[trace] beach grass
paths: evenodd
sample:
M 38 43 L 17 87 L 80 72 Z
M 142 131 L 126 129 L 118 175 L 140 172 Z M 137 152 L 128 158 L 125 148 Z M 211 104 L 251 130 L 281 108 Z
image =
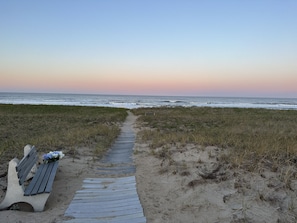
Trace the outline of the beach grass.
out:
M 14 157 L 22 158 L 23 154 L 23 147 L 27 144 L 35 145 L 40 152 L 48 152 L 52 150 L 62 150 L 66 153 L 70 154 L 74 154 L 77 147 L 90 147 L 94 152 L 94 156 L 100 156 L 112 143 L 120 132 L 120 125 L 125 119 L 127 115 L 126 109 L 116 108 L 76 106 L 42 105 L 12 105 L 0 104 L 0 159 L 1 163 L 7 162 Z
M 297 136 L 296 132 L 297 120 L 297 111 L 293 110 L 279 110 L 259 109 L 237 108 L 210 108 L 204 107 L 200 108 L 194 107 L 187 108 L 181 107 L 163 107 L 159 108 L 149 108 L 133 109 L 134 114 L 139 115 L 139 124 L 142 128 L 138 135 L 139 139 L 148 143 L 151 149 L 154 154 L 163 157 L 170 157 L 170 146 L 181 147 L 189 143 L 199 145 L 203 147 L 210 146 L 216 146 L 228 152 L 223 155 L 219 158 L 224 162 L 228 163 L 235 168 L 243 168 L 250 171 L 258 170 L 264 166 L 274 171 L 283 166 L 291 167 L 296 166 L 297 160 Z M 291 170 L 291 177 L 297 177 Z M 162 150 L 155 150 L 158 148 L 162 148 Z M 153 151 L 162 151 L 157 153 Z

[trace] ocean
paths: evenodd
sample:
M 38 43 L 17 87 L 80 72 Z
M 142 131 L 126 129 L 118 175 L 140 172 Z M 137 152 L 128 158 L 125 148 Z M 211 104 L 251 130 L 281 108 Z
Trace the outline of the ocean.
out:
M 189 107 L 224 107 L 228 108 L 232 107 L 237 108 L 260 108 L 284 110 L 297 110 L 297 98 L 255 98 L 233 97 L 205 97 L 183 96 L 147 96 L 125 95 L 106 95 L 84 94 L 65 94 L 43 93 L 0 93 L 0 104 L 16 104 L 47 105 L 64 105 L 87 106 L 112 107 L 127 108 L 129 109 L 145 107 L 159 107 L 163 106 L 172 107 L 178 106 Z

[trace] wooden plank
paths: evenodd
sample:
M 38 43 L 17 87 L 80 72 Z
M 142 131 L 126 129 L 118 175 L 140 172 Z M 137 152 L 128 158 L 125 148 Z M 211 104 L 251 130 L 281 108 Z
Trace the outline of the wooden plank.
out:
M 111 156 L 113 154 L 133 154 L 132 150 L 133 146 L 134 145 L 130 145 L 130 148 L 126 147 L 128 148 L 123 148 L 123 147 L 109 151 L 110 152 L 106 153 L 106 156 Z
M 49 193 L 51 190 L 54 179 L 57 169 L 58 165 L 58 161 L 55 162 L 47 164 L 41 164 L 38 169 L 32 180 L 25 190 L 24 194 L 25 196 L 34 195 L 42 193 Z
M 138 196 L 132 196 L 128 198 L 127 198 L 124 200 L 114 200 L 104 201 L 99 197 L 90 197 L 86 196 L 86 197 L 81 196 L 81 197 L 76 196 L 73 198 L 73 202 L 76 203 L 89 203 L 96 202 L 101 203 L 99 202 L 109 203 L 111 204 L 117 202 L 120 204 L 125 202 L 132 202 L 139 201 L 139 200 Z
M 134 180 L 134 182 L 130 182 L 122 183 L 122 187 L 120 183 L 115 184 L 113 183 L 107 184 L 109 183 L 103 184 L 93 184 L 95 183 L 89 184 L 83 184 L 82 188 L 86 187 L 87 188 L 92 187 L 100 189 L 113 189 L 117 190 L 116 189 L 120 190 L 122 189 L 129 188 L 134 185 L 135 187 L 136 183 Z
M 133 201 L 136 196 L 137 199 L 137 196 L 135 195 L 131 196 L 123 197 L 119 198 L 113 197 L 113 199 L 104 198 L 98 197 L 91 197 L 85 196 L 87 197 L 81 196 L 82 197 L 77 197 L 74 199 L 72 200 L 76 203 L 92 203 L 96 202 L 99 203 L 103 202 L 106 203 L 119 202 L 119 203 L 127 201 Z
M 36 195 L 39 189 L 39 187 L 47 170 L 48 166 L 49 165 L 45 165 L 43 164 L 38 167 L 41 168 L 41 173 L 36 182 L 32 190 L 30 195 Z M 33 180 L 35 178 L 34 176 Z
M 121 150 L 115 150 L 111 152 L 109 152 L 106 156 L 108 157 L 116 155 L 118 155 L 125 156 L 123 155 L 131 156 L 133 153 L 129 151 Z M 124 160 L 123 161 L 124 163 Z
M 77 193 L 79 194 L 80 193 L 95 193 L 99 195 L 102 194 L 119 194 L 128 193 L 132 191 L 136 191 L 136 188 L 135 185 L 131 186 L 131 188 L 119 189 L 107 189 L 94 187 L 88 188 L 85 187 L 85 185 L 83 189 L 78 191 Z
M 98 212 L 100 208 L 101 207 L 94 206 L 96 207 L 84 206 L 86 207 L 83 206 L 79 209 L 74 210 L 74 212 L 71 212 L 71 216 L 78 218 L 83 218 L 87 217 L 92 218 L 96 217 L 97 218 L 123 216 L 138 214 L 138 213 L 143 215 L 143 209 L 141 208 L 134 209 L 128 210 L 117 210 L 110 212 L 103 212 L 105 213 Z
M 34 176 L 30 183 L 25 190 L 24 195 L 27 196 L 31 195 L 32 191 L 33 190 L 35 185 L 36 185 L 36 183 L 41 176 L 40 176 L 42 173 L 42 167 L 41 169 L 39 165 L 39 169 L 38 167 L 37 171 Z
M 16 169 L 18 173 L 19 183 L 21 186 L 26 179 L 32 168 L 36 163 L 38 158 L 37 155 L 36 150 L 34 149 L 32 149 L 28 155 L 23 158 L 21 162 L 16 168 Z
M 115 217 L 97 218 L 83 218 L 71 219 L 63 222 L 68 223 L 107 223 L 145 223 L 146 221 L 145 217 L 143 215 L 139 214 L 134 214 L 132 215 Z
M 120 211 L 129 210 L 141 209 L 142 211 L 142 207 L 139 205 L 138 205 L 127 207 L 122 206 L 118 207 L 117 206 L 111 207 L 106 207 L 102 206 L 104 205 L 103 203 L 98 205 L 95 203 L 84 203 L 82 204 L 70 205 L 67 211 L 69 213 L 77 213 L 79 210 L 79 213 L 83 212 L 85 213 L 94 212 L 94 211 L 99 213 L 102 215 L 103 213 L 110 212 L 115 212 L 116 210 Z M 96 207 L 96 210 L 93 209 Z M 94 208 L 92 207 L 90 206 L 94 206 Z
M 111 223 L 128 223 L 126 222 L 133 223 L 146 223 L 146 218 L 144 216 L 138 217 L 129 216 L 129 218 L 121 217 L 115 217 L 111 219 L 110 219 L 106 222 Z
M 146 221 L 144 217 L 141 218 L 143 219 L 128 219 L 128 221 L 126 220 L 125 219 L 120 221 L 121 220 L 117 220 L 109 219 L 110 220 L 105 219 L 99 220 L 101 219 L 76 219 L 68 220 L 67 223 L 80 223 L 84 222 L 93 223 L 128 223 L 126 222 L 133 223 L 145 223 Z
M 131 196 L 131 197 L 120 200 L 116 199 L 112 200 L 106 200 L 98 198 L 93 199 L 89 198 L 90 199 L 82 198 L 81 200 L 73 199 L 73 205 L 88 205 L 103 206 L 103 208 L 105 204 L 108 205 L 118 207 L 127 205 L 124 203 L 127 202 L 127 204 L 140 203 L 140 201 L 136 199 L 138 197 L 136 196 Z M 72 205 L 69 206 L 69 207 L 70 208 Z
M 130 155 L 134 153 L 133 152 L 128 150 L 132 150 L 133 147 L 130 148 L 126 148 L 125 150 L 125 148 L 114 150 L 107 152 L 103 158 L 106 157 L 112 157 L 115 153 L 115 155 L 117 154 L 121 154 L 121 155 L 125 154 L 129 155 L 128 154 Z M 124 163 L 124 160 L 123 161 Z
M 140 204 L 138 197 L 133 196 L 135 197 L 127 198 L 126 200 L 122 200 L 104 201 L 100 200 L 99 198 L 95 199 L 90 199 L 92 200 L 84 199 L 78 200 L 74 199 L 73 201 L 75 201 L 71 203 L 69 207 L 70 208 L 74 206 L 85 205 L 94 205 L 98 204 L 98 206 L 102 205 L 112 207 L 118 207 L 127 205 L 138 204 L 136 203 Z
M 105 188 L 99 185 L 92 187 L 90 185 L 90 187 L 86 185 L 84 185 L 82 189 L 97 189 L 97 190 L 101 189 L 103 193 L 104 192 L 108 191 L 112 192 L 124 190 L 132 188 L 135 188 L 136 191 L 136 183 L 132 183 L 130 184 L 126 184 L 122 187 L 119 186 L 121 185 L 113 185 L 115 186 Z
M 84 183 L 87 182 L 92 183 L 90 182 L 97 183 L 105 183 L 122 182 L 120 183 L 127 182 L 134 182 L 136 178 L 134 177 L 136 176 L 129 176 L 127 177 L 122 177 L 106 178 L 85 178 Z
M 119 187 L 122 188 L 121 185 L 126 186 L 124 185 L 129 185 L 133 184 L 132 185 L 136 183 L 135 181 L 129 181 L 125 182 L 120 182 L 116 183 L 108 182 L 102 182 L 92 183 L 88 183 L 84 182 L 83 185 L 84 186 L 88 186 L 88 185 L 92 186 L 96 186 L 100 188 L 102 187 L 103 188 L 108 188 L 106 187 L 110 188 L 117 187 L 115 188 Z
M 80 190 L 76 192 L 77 196 L 82 195 L 82 196 L 86 196 L 88 193 L 91 196 L 99 196 L 103 198 L 104 197 L 109 197 L 111 198 L 115 196 L 126 196 L 130 194 L 135 194 L 137 193 L 136 189 L 134 190 L 129 190 L 124 192 L 118 191 L 119 192 L 113 191 L 115 192 L 110 191 L 108 192 L 101 191 L 97 189 L 93 189 L 91 190 Z
M 104 163 L 108 163 L 121 164 L 133 162 L 132 155 L 130 157 L 130 155 L 128 156 L 116 156 L 110 157 L 112 156 L 108 157 L 108 156 L 104 158 L 102 158 L 101 162 Z
M 131 185 L 136 184 L 135 180 L 130 182 L 126 182 L 112 183 L 108 182 L 100 183 L 101 182 L 97 183 L 86 183 L 84 182 L 82 187 L 87 186 L 87 187 L 90 186 L 96 186 L 96 187 L 104 189 L 105 188 L 120 188 L 127 187 Z
M 121 135 L 117 138 L 115 142 L 130 142 L 134 144 L 135 140 L 135 136 L 130 134 L 125 134 L 127 135 Z
M 119 166 L 105 167 L 97 167 L 97 170 L 120 170 L 120 171 L 124 169 L 134 169 L 135 171 L 135 166 L 133 165 L 130 165 L 126 166 Z
M 147 221 L 143 220 L 137 219 L 137 221 L 132 219 L 132 220 L 131 222 L 129 218 L 128 222 L 127 220 L 119 221 L 115 221 L 111 219 L 110 220 L 104 219 L 90 219 L 87 218 L 83 219 L 73 219 L 65 221 L 63 222 L 68 223 L 86 223 L 84 222 L 91 223 L 128 223 L 126 222 L 133 223 L 144 223 Z
M 16 170 L 17 172 L 21 172 L 21 171 L 26 169 L 28 165 L 32 165 L 33 166 L 36 163 L 34 162 L 33 161 L 33 165 L 32 162 L 37 156 L 36 150 L 35 152 L 33 151 L 31 152 L 26 156 L 24 157 L 23 158 L 20 164 L 20 161 L 17 167 L 16 165 Z
M 76 202 L 71 203 L 69 207 L 70 208 L 74 207 L 78 207 L 81 205 L 86 205 L 84 204 L 91 205 L 104 205 L 104 207 L 114 207 L 127 206 L 131 205 L 136 204 L 140 205 L 140 201 L 139 201 L 138 197 L 132 197 L 130 198 L 125 200 L 107 201 L 101 201 L 100 199 L 90 200 L 85 199 L 79 200 L 73 200 Z
M 98 167 L 95 169 L 102 171 L 115 171 L 115 170 L 119 171 L 126 170 L 136 170 L 136 167 L 135 166 L 131 164 L 123 163 L 123 165 L 120 165 L 112 167 Z
M 52 184 L 53 186 L 54 179 L 56 175 L 57 170 L 59 162 L 57 161 L 52 164 L 53 165 L 52 170 L 50 176 L 48 180 L 48 182 L 44 191 L 46 193 L 50 193 L 52 189 Z
M 128 210 L 117 211 L 111 212 L 99 212 L 97 211 L 101 208 L 99 206 L 96 210 L 95 208 L 90 210 L 90 208 L 86 207 L 78 209 L 70 214 L 70 211 L 68 215 L 77 218 L 87 218 L 85 217 L 91 218 L 95 218 L 99 219 L 110 218 L 122 217 L 131 218 L 135 217 L 135 215 L 142 216 L 143 216 L 143 212 L 142 209 Z
M 131 170 L 127 170 L 117 171 L 114 170 L 110 171 L 106 171 L 102 172 L 104 171 L 97 172 L 95 173 L 103 177 L 106 176 L 116 176 L 121 174 L 122 175 L 128 175 L 128 174 L 130 175 L 135 173 L 135 171 Z
M 25 165 L 27 160 L 28 160 L 28 158 L 32 156 L 34 157 L 37 152 L 34 146 L 33 146 L 27 155 L 25 156 L 21 159 L 16 167 L 16 171 L 20 171 L 18 170 L 20 169 Z
M 95 188 L 105 190 L 121 190 L 130 189 L 132 187 L 136 188 L 136 182 L 130 182 L 132 183 L 127 183 L 122 185 L 122 186 L 118 184 L 108 184 L 110 185 L 106 184 L 105 185 L 103 184 L 83 184 L 82 188 L 85 189 L 93 188 L 93 189 Z
M 122 200 L 130 198 L 134 196 L 138 196 L 137 192 L 128 194 L 123 194 L 121 195 L 119 194 L 111 196 L 96 196 L 96 193 L 88 193 L 84 192 L 81 197 L 77 193 L 76 196 L 78 198 L 88 198 L 95 199 L 97 197 L 102 201 L 120 200 Z M 90 196 L 85 196 L 85 195 L 89 195 Z
M 24 166 L 24 169 L 23 167 L 19 173 L 18 171 L 19 184 L 22 185 L 26 179 L 32 168 L 36 163 L 38 158 L 37 156 L 33 157 L 29 160 L 28 161 L 27 166 Z
M 126 183 L 122 184 L 122 186 L 119 184 L 83 184 L 82 189 L 94 189 L 98 188 L 96 189 L 109 190 L 123 190 L 128 189 L 132 187 L 136 187 L 136 182 L 128 182 L 130 183 Z
M 113 212 L 127 210 L 127 211 L 131 210 L 142 209 L 141 205 L 138 203 L 131 204 L 126 206 L 127 205 L 115 206 L 117 205 L 111 206 L 105 206 L 103 202 L 101 204 L 95 203 L 88 203 L 72 205 L 69 207 L 69 211 L 74 212 L 77 210 L 83 211 L 83 209 L 83 208 L 87 208 L 87 210 L 84 210 L 85 213 L 89 212 L 93 212 L 92 207 L 96 207 L 96 212 L 100 213 Z
M 45 164 L 43 165 L 47 165 L 47 169 L 44 175 L 43 174 L 43 178 L 41 182 L 40 183 L 39 187 L 37 191 L 37 194 L 39 194 L 43 193 L 48 182 L 49 177 L 51 173 L 53 165 L 50 165 L 53 163 L 47 163 L 49 164 Z
M 110 151 L 114 150 L 115 149 L 121 149 L 126 148 L 128 149 L 134 146 L 134 143 L 132 141 L 130 142 L 126 140 L 124 141 L 119 141 L 112 145 Z
M 41 174 L 42 176 L 44 166 L 42 165 L 40 165 L 32 180 L 25 190 L 24 195 L 27 196 L 31 195 L 32 191 L 34 188 L 39 178 L 41 178 Z
M 116 139 L 114 143 L 111 147 L 111 149 L 113 145 L 116 145 L 122 143 L 130 143 L 134 145 L 135 139 L 134 137 L 128 136 L 123 136 L 121 137 L 120 135 L 120 137 Z
M 88 198 L 90 200 L 96 200 L 94 199 L 98 198 L 98 200 L 103 201 L 122 200 L 127 199 L 133 197 L 133 196 L 137 196 L 137 192 L 129 192 L 131 193 L 119 194 L 112 195 L 112 193 L 106 194 L 105 195 L 103 194 L 94 193 L 90 194 L 92 196 L 86 196 L 86 193 L 81 194 L 77 194 L 77 198 L 84 198 L 84 199 Z
M 118 139 L 114 142 L 117 143 L 127 143 L 135 145 L 134 144 L 134 140 L 135 142 L 134 138 L 128 137 L 124 138 L 124 136 L 122 139 Z
M 110 188 L 94 187 L 85 187 L 84 185 L 82 189 L 77 191 L 77 194 L 84 193 L 105 193 L 103 194 L 112 193 L 119 193 L 119 194 L 131 191 L 136 191 L 136 185 L 131 184 L 131 186 L 130 188 L 128 187 L 120 189 L 118 188 Z

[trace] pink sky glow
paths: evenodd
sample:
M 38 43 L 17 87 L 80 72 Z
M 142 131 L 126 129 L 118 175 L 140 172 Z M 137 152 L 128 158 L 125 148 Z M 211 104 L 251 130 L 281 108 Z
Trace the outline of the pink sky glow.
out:
M 297 2 L 293 0 L 245 1 L 222 0 L 206 1 L 177 1 L 173 4 L 170 0 L 158 1 L 129 1 L 62 1 L 55 0 L 51 1 L 0 1 L 0 92 L 82 93 L 103 94 L 166 95 L 265 97 L 288 97 L 297 98 Z

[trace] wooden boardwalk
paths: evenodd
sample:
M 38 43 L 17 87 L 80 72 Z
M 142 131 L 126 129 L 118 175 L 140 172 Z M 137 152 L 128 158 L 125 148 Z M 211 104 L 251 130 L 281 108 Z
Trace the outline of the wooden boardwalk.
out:
M 87 222 L 94 223 L 127 223 L 144 223 L 146 220 L 137 192 L 135 174 L 135 168 L 132 157 L 135 139 L 135 135 L 132 129 L 131 114 L 129 114 L 128 119 L 123 125 L 121 133 L 111 148 L 101 160 L 98 164 L 97 172 L 98 176 L 97 178 L 86 178 L 83 182 L 82 190 L 77 191 L 73 199 L 65 213 L 65 217 L 72 218 L 62 222 L 66 223 L 83 223 Z

